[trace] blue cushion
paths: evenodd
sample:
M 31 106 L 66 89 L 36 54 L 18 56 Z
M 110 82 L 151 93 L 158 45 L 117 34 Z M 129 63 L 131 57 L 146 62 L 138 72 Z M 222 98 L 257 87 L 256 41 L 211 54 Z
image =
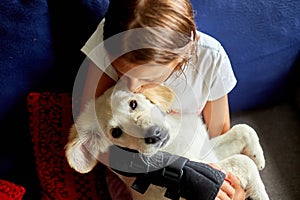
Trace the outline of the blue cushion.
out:
M 105 13 L 108 5 L 108 0 L 83 0 L 63 1 L 57 0 L 45 1 L 22 1 L 0 0 L 0 70 L 0 101 L 1 105 L 0 120 L 0 124 L 1 130 L 10 130 L 7 132 L 3 133 L 0 142 L 0 177 L 15 178 L 15 182 L 26 186 L 27 190 L 26 195 L 34 194 L 39 192 L 32 192 L 30 188 L 34 182 L 32 177 L 28 178 L 34 172 L 35 168 L 32 162 L 33 158 L 26 104 L 26 97 L 29 92 L 38 91 L 42 91 L 71 92 L 73 84 L 77 71 L 85 57 L 80 51 L 80 49 L 94 30 Z M 31 197 L 30 199 L 39 199 Z
M 237 85 L 229 96 L 230 105 L 233 112 L 267 105 L 273 102 L 281 101 L 286 96 L 287 82 L 288 75 L 297 56 L 300 51 L 300 1 L 296 0 L 287 1 L 269 0 L 271 1 L 260 0 L 256 1 L 248 0 L 239 1 L 233 0 L 222 1 L 216 0 L 191 0 L 195 10 L 198 29 L 215 37 L 222 43 L 230 58 L 238 81 Z
M 46 1 L 13 1 L 5 0 L 0 2 L 1 11 L 0 14 L 1 21 L 0 26 L 0 45 L 1 49 L 0 56 L 0 92 L 1 90 L 0 100 L 2 107 L 0 115 L 0 121 L 8 111 L 20 101 L 20 97 L 25 96 L 29 88 L 41 81 L 42 79 L 53 64 L 53 52 L 51 48 L 51 41 L 49 25 L 49 19 L 47 3 Z
M 0 123 L 7 113 L 21 101 L 25 102 L 26 96 L 28 92 L 40 90 L 42 91 L 51 90 L 72 90 L 73 81 L 77 71 L 83 59 L 81 55 L 80 49 L 95 29 L 98 23 L 105 14 L 108 4 L 108 0 L 103 0 L 93 1 L 91 0 L 66 2 L 60 1 L 16 1 L 2 0 L 0 3 L 1 10 L 0 15 L 1 20 L 0 25 L 0 46 L 2 50 L 0 52 L 0 100 L 2 107 L 0 115 Z

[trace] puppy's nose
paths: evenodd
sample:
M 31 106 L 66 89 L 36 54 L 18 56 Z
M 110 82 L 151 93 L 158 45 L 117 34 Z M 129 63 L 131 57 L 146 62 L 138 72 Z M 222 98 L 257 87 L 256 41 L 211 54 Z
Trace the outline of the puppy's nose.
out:
M 156 125 L 154 125 L 147 129 L 147 133 L 145 139 L 145 143 L 148 144 L 154 144 L 162 140 L 164 137 L 166 133 L 162 130 L 162 128 Z

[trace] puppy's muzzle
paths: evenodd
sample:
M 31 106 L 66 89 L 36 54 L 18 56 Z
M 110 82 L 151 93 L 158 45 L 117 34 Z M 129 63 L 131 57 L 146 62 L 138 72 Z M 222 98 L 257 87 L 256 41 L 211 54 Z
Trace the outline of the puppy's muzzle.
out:
M 145 139 L 145 143 L 148 144 L 155 144 L 160 142 L 165 143 L 169 140 L 169 135 L 167 130 L 159 126 L 155 125 L 148 128 L 147 131 Z

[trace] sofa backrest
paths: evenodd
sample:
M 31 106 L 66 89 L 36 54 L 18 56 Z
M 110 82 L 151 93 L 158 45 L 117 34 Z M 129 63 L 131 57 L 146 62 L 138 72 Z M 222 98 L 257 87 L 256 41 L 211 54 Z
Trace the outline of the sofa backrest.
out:
M 237 85 L 229 96 L 232 111 L 238 111 L 257 107 L 267 105 L 273 102 L 279 102 L 286 97 L 287 85 L 289 76 L 294 63 L 297 58 L 300 51 L 300 1 L 296 0 L 285 1 L 277 0 L 244 0 L 240 1 L 232 0 L 221 1 L 217 0 L 191 0 L 195 10 L 196 18 L 198 29 L 217 38 L 222 43 L 230 58 L 238 81 Z

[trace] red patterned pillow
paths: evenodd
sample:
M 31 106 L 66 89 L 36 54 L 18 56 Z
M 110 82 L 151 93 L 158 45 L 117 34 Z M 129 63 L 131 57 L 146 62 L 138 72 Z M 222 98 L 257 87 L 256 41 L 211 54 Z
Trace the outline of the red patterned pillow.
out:
M 0 199 L 3 200 L 22 200 L 23 197 L 25 193 L 25 188 L 23 186 L 17 185 L 8 181 L 4 180 L 0 180 Z
M 69 94 L 43 92 L 45 93 L 30 93 L 28 96 L 28 109 L 30 117 L 30 126 L 39 180 L 42 190 L 42 200 L 73 200 L 77 199 L 86 200 L 90 199 L 95 200 L 110 200 L 111 198 L 108 191 L 105 179 L 106 173 L 106 166 L 99 164 L 89 173 L 85 174 L 81 174 L 70 168 L 65 157 L 64 147 L 67 142 L 70 127 L 72 123 L 71 95 Z

